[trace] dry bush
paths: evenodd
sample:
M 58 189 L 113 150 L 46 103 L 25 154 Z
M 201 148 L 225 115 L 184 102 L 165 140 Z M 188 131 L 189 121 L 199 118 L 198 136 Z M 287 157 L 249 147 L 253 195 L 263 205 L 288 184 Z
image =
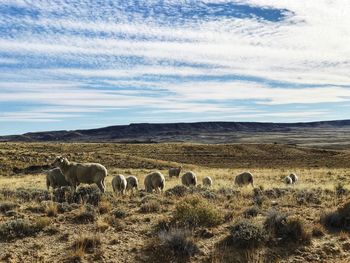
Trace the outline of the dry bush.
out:
M 338 197 L 345 196 L 343 195 L 348 195 L 349 191 L 348 190 L 344 188 L 344 184 L 340 182 L 335 186 L 335 192 Z
M 145 262 L 189 262 L 191 257 L 199 253 L 200 252 L 198 247 L 195 243 L 189 231 L 182 229 L 174 228 L 167 231 L 160 231 L 157 236 L 150 241 L 145 252 Z
M 321 200 L 320 198 L 322 195 L 322 189 L 304 189 L 296 192 L 295 196 L 296 202 L 300 205 L 317 204 L 317 205 L 321 204 Z
M 46 212 L 47 216 L 52 217 L 53 217 L 57 216 L 58 212 L 58 210 L 57 203 L 53 202 L 50 202 L 46 204 Z
M 73 242 L 72 246 L 72 250 L 68 258 L 66 258 L 65 262 L 81 262 L 85 254 L 86 253 L 90 253 L 88 254 L 95 253 L 100 254 L 101 252 L 100 247 L 101 249 L 101 240 L 99 235 L 95 234 L 85 234 L 80 236 Z
M 151 200 L 141 205 L 140 210 L 141 213 L 150 213 L 159 212 L 161 208 L 161 205 L 159 201 L 155 200 Z
M 194 255 L 199 252 L 198 246 L 193 241 L 190 236 L 190 232 L 182 229 L 175 228 L 168 231 L 161 231 L 158 236 L 160 243 L 161 246 L 166 250 L 168 250 L 176 256 L 185 257 L 190 257 Z
M 126 217 L 127 215 L 128 214 L 124 211 L 119 209 L 114 209 L 109 213 L 112 215 L 116 218 L 121 219 Z
M 3 196 L 7 199 L 13 198 L 23 202 L 38 201 L 38 202 L 48 200 L 50 200 L 50 195 L 48 191 L 47 190 L 26 188 L 18 188 L 13 190 L 11 189 L 1 189 L 0 192 Z
M 98 218 L 96 222 L 96 229 L 101 232 L 105 232 L 109 227 L 109 224 L 104 220 L 102 218 Z
M 112 208 L 112 207 L 111 203 L 105 200 L 104 200 L 100 202 L 99 202 L 98 206 L 98 210 L 100 214 L 105 214 L 109 212 Z
M 33 213 L 45 213 L 46 211 L 46 209 L 44 205 L 38 203 L 32 202 L 33 203 L 29 203 L 25 209 L 25 211 L 29 211 Z
M 64 203 L 56 203 L 57 207 L 57 211 L 58 213 L 62 213 L 69 212 L 75 209 L 76 208 L 72 205 L 66 202 L 62 202 Z
M 238 222 L 234 225 L 230 227 L 230 234 L 225 240 L 227 245 L 234 246 L 238 248 L 248 249 L 255 248 L 261 246 L 265 243 L 267 239 L 267 235 L 265 231 L 259 226 L 251 221 L 243 220 Z
M 186 195 L 189 191 L 188 187 L 187 187 L 183 185 L 176 185 L 176 186 L 165 191 L 165 195 L 167 196 L 171 196 L 182 197 Z
M 176 206 L 173 218 L 175 222 L 181 225 L 189 227 L 197 227 L 201 226 L 206 227 L 212 227 L 218 225 L 223 222 L 222 214 L 214 205 L 210 203 L 206 200 L 198 196 L 189 196 L 180 200 Z
M 80 249 L 81 247 L 83 251 L 87 253 L 93 253 L 95 249 L 99 248 L 101 245 L 101 239 L 99 235 L 94 233 L 92 234 L 87 234 L 79 236 L 73 243 L 72 246 L 73 250 Z
M 33 236 L 35 235 L 42 230 L 51 222 L 44 218 L 39 218 L 35 222 L 31 222 L 27 220 L 19 219 L 11 220 L 0 224 L 0 241 L 9 241 L 17 238 L 21 238 L 29 236 Z
M 81 204 L 81 203 L 94 205 L 97 206 L 101 200 L 102 195 L 100 191 L 97 186 L 93 185 L 87 185 L 85 186 L 79 186 L 76 190 L 75 192 L 72 192 L 70 187 L 62 187 L 58 188 L 53 191 L 53 201 L 61 203 L 64 202 Z
M 314 225 L 312 231 L 312 236 L 315 237 L 323 237 L 325 235 L 323 226 L 320 224 L 318 223 Z
M 243 212 L 244 217 L 248 218 L 251 217 L 256 217 L 260 212 L 261 214 L 261 211 L 259 207 L 255 206 L 252 206 L 254 207 L 251 207 L 247 209 Z
M 109 226 L 113 227 L 116 231 L 120 231 L 124 230 L 126 226 L 125 227 L 125 223 L 121 220 L 117 218 L 113 215 L 108 215 L 108 216 L 104 218 L 104 220 Z
M 96 218 L 96 213 L 94 209 L 87 205 L 83 206 L 78 212 L 78 213 L 73 216 L 72 220 L 74 223 L 83 224 L 91 223 L 95 222 Z
M 264 223 L 264 226 L 273 241 L 275 239 L 279 240 L 279 243 L 287 243 L 289 242 L 297 244 L 309 244 L 311 241 L 311 237 L 310 233 L 306 230 L 304 222 L 301 218 L 297 217 L 290 216 L 274 211 L 267 216 L 267 217 Z
M 0 213 L 6 213 L 6 212 L 14 209 L 18 207 L 18 204 L 17 204 L 13 202 L 7 201 L 3 201 L 5 202 L 1 202 L 0 205 Z
M 322 224 L 326 227 L 331 230 L 336 230 L 340 231 L 342 230 L 350 232 L 350 202 L 346 202 L 342 207 L 338 207 L 336 211 L 325 213 L 327 214 L 322 215 L 320 220 Z

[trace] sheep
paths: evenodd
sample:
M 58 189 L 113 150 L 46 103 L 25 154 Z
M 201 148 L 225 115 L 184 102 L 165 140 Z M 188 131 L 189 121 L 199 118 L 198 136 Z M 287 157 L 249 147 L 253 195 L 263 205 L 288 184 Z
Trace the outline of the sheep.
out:
M 165 186 L 165 178 L 162 173 L 161 173 L 158 171 L 154 172 L 153 172 L 147 175 L 146 176 L 144 180 L 144 184 L 146 192 L 151 192 L 154 190 L 156 190 L 156 192 L 162 192 Z
M 241 186 L 251 184 L 254 189 L 253 179 L 253 175 L 249 172 L 243 172 L 235 177 L 235 184 L 239 186 Z
M 181 177 L 182 184 L 186 186 L 196 186 L 197 184 L 197 177 L 195 173 L 191 171 L 187 172 Z
M 118 193 L 120 193 L 124 195 L 127 187 L 127 181 L 125 177 L 123 175 L 119 174 L 119 175 L 114 176 L 111 183 L 112 184 L 113 192 Z
M 291 177 L 290 176 L 286 176 L 283 180 L 284 180 L 285 184 L 289 185 L 293 184 L 293 181 Z
M 207 176 L 205 177 L 204 177 L 202 181 L 203 185 L 203 186 L 210 187 L 211 187 L 213 182 L 211 178 L 212 177 Z
M 54 189 L 64 186 L 68 186 L 70 185 L 68 181 L 65 178 L 60 169 L 61 168 L 55 168 L 49 170 L 43 171 L 46 175 L 46 182 L 47 190 L 49 190 L 50 186 Z
M 127 184 L 127 190 L 129 190 L 133 191 L 135 188 L 137 191 L 138 187 L 138 181 L 137 177 L 133 176 L 129 176 L 126 178 Z
M 292 179 L 293 183 L 293 184 L 297 183 L 298 179 L 298 176 L 294 173 L 292 173 L 288 176 Z
M 73 191 L 76 191 L 76 186 L 80 183 L 92 184 L 95 183 L 103 194 L 105 191 L 106 187 L 104 182 L 105 178 L 108 174 L 107 169 L 103 165 L 96 163 L 81 163 L 71 162 L 66 158 L 60 156 L 55 159 L 53 166 L 59 167 L 63 174 L 65 178 L 69 183 Z
M 182 169 L 182 166 L 178 167 L 175 167 L 169 168 L 168 173 L 170 178 L 174 176 L 175 177 L 179 177 L 180 174 Z

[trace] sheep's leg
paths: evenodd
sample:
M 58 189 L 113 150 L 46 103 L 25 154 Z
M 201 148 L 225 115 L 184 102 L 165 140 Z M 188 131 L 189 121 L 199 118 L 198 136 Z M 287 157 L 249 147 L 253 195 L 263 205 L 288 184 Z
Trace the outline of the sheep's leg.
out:
M 103 186 L 101 181 L 100 181 L 96 183 L 101 192 L 104 193 L 105 191 L 104 187 Z
M 102 185 L 104 189 L 105 190 L 106 190 L 105 179 L 102 180 Z

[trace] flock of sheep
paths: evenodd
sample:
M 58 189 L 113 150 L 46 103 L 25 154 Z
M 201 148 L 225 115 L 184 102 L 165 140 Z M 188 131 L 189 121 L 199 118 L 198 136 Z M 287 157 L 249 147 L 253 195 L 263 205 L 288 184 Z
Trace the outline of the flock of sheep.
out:
M 108 175 L 107 170 L 103 165 L 96 163 L 84 163 L 70 162 L 65 158 L 60 156 L 55 159 L 53 164 L 56 168 L 46 171 L 46 178 L 47 190 L 52 186 L 53 189 L 64 186 L 70 186 L 74 191 L 79 184 L 96 184 L 101 191 L 101 192 L 105 192 L 106 188 L 105 181 L 105 177 Z M 138 189 L 138 179 L 134 176 L 125 177 L 119 174 L 113 177 L 112 182 L 112 187 L 114 192 L 120 194 L 125 194 L 127 190 L 133 191 Z M 147 192 L 162 192 L 165 186 L 165 177 L 161 172 L 157 171 L 147 174 L 144 180 L 144 187 Z M 243 172 L 235 177 L 234 183 L 239 186 L 249 185 L 250 183 L 254 188 L 254 176 L 249 172 Z M 197 186 L 197 177 L 195 173 L 191 171 L 187 171 L 181 177 L 181 181 L 184 186 Z M 169 177 L 175 177 L 179 178 L 183 167 L 169 168 Z M 283 179 L 286 184 L 294 184 L 298 181 L 298 177 L 293 173 Z M 206 176 L 202 181 L 203 186 L 207 187 L 211 187 L 213 183 L 212 177 Z

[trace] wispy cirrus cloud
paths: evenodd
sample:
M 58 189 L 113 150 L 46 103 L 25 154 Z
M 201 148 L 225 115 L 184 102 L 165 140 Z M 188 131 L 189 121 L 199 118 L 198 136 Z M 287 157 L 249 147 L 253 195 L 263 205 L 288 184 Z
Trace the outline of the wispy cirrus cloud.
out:
M 350 4 L 341 0 L 285 1 L 260 0 L 214 1 L 119 1 L 99 2 L 91 0 L 55 1 L 0 1 L 0 98 L 3 123 L 12 120 L 13 126 L 8 125 L 8 132 L 15 128 L 15 120 L 27 119 L 33 122 L 58 121 L 56 128 L 70 128 L 87 127 L 103 114 L 110 124 L 111 119 L 117 123 L 144 121 L 181 120 L 186 113 L 186 120 L 200 120 L 207 119 L 275 121 L 343 118 L 347 112 L 340 113 L 335 110 L 350 101 L 350 78 L 348 74 L 350 67 L 350 20 L 346 15 L 350 9 Z M 28 125 L 28 130 L 41 127 Z

